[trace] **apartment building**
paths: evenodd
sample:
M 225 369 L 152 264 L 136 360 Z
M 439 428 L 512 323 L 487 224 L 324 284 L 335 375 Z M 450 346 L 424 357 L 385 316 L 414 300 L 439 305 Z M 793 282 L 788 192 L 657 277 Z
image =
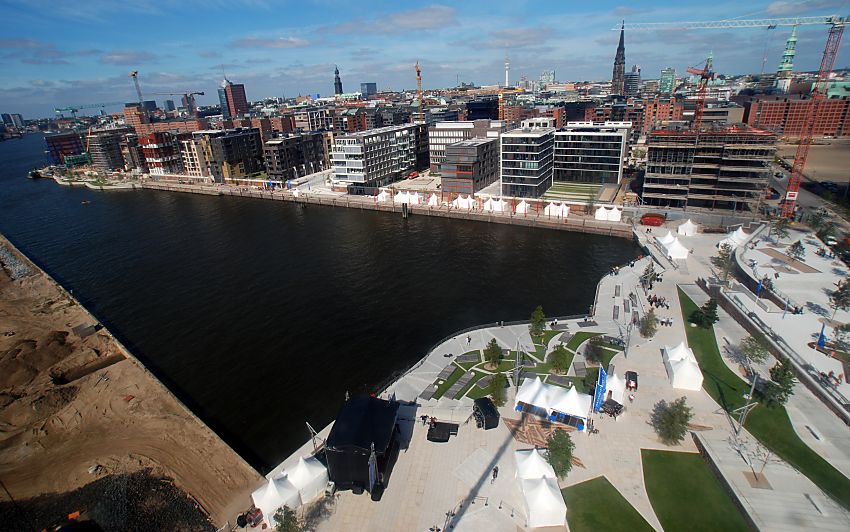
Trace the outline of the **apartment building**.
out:
M 45 135 L 45 139 L 51 163 L 55 165 L 61 165 L 65 164 L 65 156 L 75 156 L 84 153 L 84 147 L 79 134 L 75 131 L 67 131 L 64 132 Z
M 339 135 L 335 136 L 332 157 L 335 179 L 349 184 L 349 190 L 353 193 L 365 193 L 376 187 L 384 186 L 400 179 L 416 168 L 417 158 L 417 126 L 413 124 L 391 126 L 350 134 Z
M 301 134 L 292 134 L 271 139 L 264 143 L 263 154 L 266 170 L 270 180 L 283 182 L 305 176 L 326 169 L 325 158 L 324 136 L 320 131 Z
M 183 174 L 182 159 L 179 150 L 179 143 L 177 135 L 167 132 L 154 132 L 139 138 L 139 142 L 145 159 L 145 165 L 150 175 L 158 175 Z
M 770 174 L 770 163 L 775 157 L 777 136 L 770 132 L 746 127 L 706 128 L 698 134 L 692 131 L 657 130 L 647 136 L 647 166 L 642 194 L 644 204 L 674 208 L 703 209 L 757 212 L 764 196 Z
M 328 108 L 315 107 L 311 108 L 306 108 L 295 110 L 294 115 L 294 128 L 303 132 L 326 130 L 333 129 L 334 123 L 334 119 L 333 110 Z
M 440 164 L 445 162 L 446 146 L 464 140 L 475 138 L 496 138 L 506 130 L 506 122 L 486 119 L 451 122 L 438 122 L 428 127 L 428 148 L 430 159 L 430 167 L 432 171 L 439 171 Z
M 554 137 L 554 182 L 610 183 L 619 184 L 622 180 L 624 160 L 628 152 L 628 145 L 632 124 L 628 122 L 606 122 L 602 123 L 586 122 L 569 122 L 563 130 L 556 131 Z
M 552 185 L 554 160 L 554 128 L 519 128 L 501 134 L 501 164 L 502 194 L 508 196 L 537 198 L 542 196 Z
M 89 153 L 91 157 L 93 166 L 100 172 L 107 173 L 124 168 L 124 161 L 121 150 L 121 141 L 128 130 L 124 129 L 115 129 L 113 130 L 91 131 L 87 136 L 86 140 Z
M 472 194 L 491 184 L 497 180 L 499 176 L 500 145 L 498 138 L 474 138 L 453 143 L 446 147 L 445 160 L 440 164 L 441 184 L 441 192 L 446 193 L 455 193 Z
M 807 110 L 810 104 L 810 99 L 806 98 L 783 96 L 760 96 L 748 100 L 744 102 L 743 122 L 751 126 L 770 130 L 783 135 L 798 136 L 803 132 Z M 814 126 L 814 134 L 818 136 L 841 136 L 850 135 L 850 98 L 844 97 L 824 100 L 820 103 Z

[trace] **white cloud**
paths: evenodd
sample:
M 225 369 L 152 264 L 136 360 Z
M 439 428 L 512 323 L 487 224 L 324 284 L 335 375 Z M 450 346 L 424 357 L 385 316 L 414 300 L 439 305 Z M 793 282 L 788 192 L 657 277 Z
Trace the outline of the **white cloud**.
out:
M 249 37 L 236 40 L 232 45 L 243 48 L 256 48 L 277 49 L 294 48 L 307 46 L 310 42 L 300 38 L 290 36 L 288 37 L 267 38 L 257 37 Z

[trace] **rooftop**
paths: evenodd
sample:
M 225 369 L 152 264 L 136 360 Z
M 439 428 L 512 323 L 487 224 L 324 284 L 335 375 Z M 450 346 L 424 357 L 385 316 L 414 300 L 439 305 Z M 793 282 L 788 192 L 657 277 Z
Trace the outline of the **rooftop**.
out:
M 557 130 L 551 127 L 545 127 L 543 128 L 518 128 L 502 134 L 503 137 L 540 137 L 551 134 Z

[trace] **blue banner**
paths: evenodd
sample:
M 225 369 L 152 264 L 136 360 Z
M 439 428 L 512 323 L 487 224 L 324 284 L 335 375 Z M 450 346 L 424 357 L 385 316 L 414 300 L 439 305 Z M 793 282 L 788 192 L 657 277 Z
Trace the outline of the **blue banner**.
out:
M 593 401 L 593 411 L 596 412 L 600 411 L 601 406 L 605 399 L 606 392 L 607 374 L 604 368 L 600 367 L 599 376 L 596 386 Z

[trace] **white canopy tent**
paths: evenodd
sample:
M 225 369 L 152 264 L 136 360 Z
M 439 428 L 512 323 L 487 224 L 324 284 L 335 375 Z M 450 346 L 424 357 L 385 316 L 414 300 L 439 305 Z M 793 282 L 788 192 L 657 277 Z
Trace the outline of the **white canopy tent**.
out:
M 703 380 L 703 376 L 698 364 L 694 360 L 688 359 L 674 361 L 666 364 L 671 384 L 673 388 L 697 391 L 701 389 Z
M 606 400 L 609 398 L 621 404 L 624 404 L 624 400 L 626 389 L 626 384 L 625 380 L 617 376 L 616 373 L 611 373 L 607 375 L 606 384 Z
M 396 193 L 393 199 L 394 203 L 398 204 L 409 203 L 410 199 L 409 193 L 405 191 Z
M 286 506 L 293 510 L 298 508 L 301 504 L 300 494 L 297 488 L 284 476 L 281 476 L 276 478 L 270 479 L 266 485 L 253 492 L 251 496 L 255 506 L 261 510 L 265 519 L 270 526 L 274 525 L 273 516 L 277 509 Z
M 523 381 L 518 391 L 515 399 L 516 403 L 523 403 L 543 407 L 546 401 L 545 394 L 544 385 L 539 376 L 533 379 L 528 378 Z
M 742 227 L 738 227 L 734 232 L 730 233 L 718 244 L 718 248 L 724 244 L 728 245 L 734 249 L 744 244 L 749 237 L 744 231 Z
M 603 206 L 599 206 L 596 210 L 594 216 L 595 220 L 603 221 L 607 221 L 608 219 L 608 210 Z
M 516 477 L 520 479 L 531 479 L 547 477 L 552 478 L 556 477 L 554 470 L 541 451 L 536 449 L 522 450 L 515 451 L 514 455 L 517 466 L 516 471 Z
M 515 210 L 515 214 L 522 214 L 524 215 L 528 213 L 529 209 L 529 205 L 525 200 L 521 200 L 516 206 Z
M 470 196 L 458 196 L 452 203 L 452 207 L 459 209 L 471 210 L 475 203 L 475 199 Z
M 301 193 L 299 189 L 298 188 L 294 188 L 292 191 L 293 196 L 297 198 L 298 197 L 299 197 Z
M 416 192 L 411 191 L 410 193 L 409 191 L 409 203 L 412 205 L 416 205 L 420 204 L 420 197 L 418 193 Z
M 298 489 L 301 501 L 304 502 L 310 501 L 324 492 L 327 486 L 329 478 L 327 469 L 319 460 L 312 456 L 308 456 L 307 458 L 299 457 L 299 461 L 290 469 L 286 469 L 287 477 L 294 486 Z
M 608 212 L 607 216 L 608 221 L 615 222 L 620 222 L 622 218 L 622 210 L 615 206 Z
M 666 246 L 666 252 L 668 257 L 673 260 L 680 260 L 687 259 L 690 253 L 690 251 L 686 248 L 679 242 L 678 237 L 675 237 L 673 242 Z
M 663 347 L 663 354 L 665 361 L 676 361 L 686 359 L 690 359 L 695 360 L 693 353 L 687 346 L 684 341 L 674 347 L 666 346 Z
M 551 202 L 544 208 L 544 215 L 552 217 L 557 217 L 559 218 L 566 217 L 569 211 L 569 207 L 559 203 Z
M 578 393 L 574 387 L 568 390 L 560 386 L 544 384 L 538 375 L 533 379 L 526 379 L 519 388 L 515 401 L 515 411 L 530 411 L 538 415 L 545 416 L 551 419 L 561 418 L 563 422 L 573 425 L 580 430 L 584 430 L 592 403 L 592 397 L 586 394 Z M 565 420 L 564 416 L 569 416 Z M 568 418 L 578 418 L 577 420 Z
M 668 230 L 667 234 L 661 237 L 656 237 L 657 240 L 662 246 L 666 247 L 672 243 L 675 239 L 676 237 Z
M 566 523 L 566 506 L 556 478 L 540 478 L 538 479 L 529 479 L 520 481 L 525 503 L 528 519 L 526 525 L 530 528 L 553 526 L 564 527 Z
M 377 194 L 376 199 L 376 201 L 381 202 L 385 202 L 388 200 L 389 196 L 388 192 L 385 190 L 381 190 L 379 194 Z
M 585 394 L 579 394 L 574 387 L 564 390 L 565 388 L 555 387 L 550 395 L 551 409 L 555 411 L 575 417 L 587 419 L 592 403 L 592 396 Z
M 689 219 L 687 221 L 677 227 L 677 233 L 682 236 L 692 236 L 697 235 L 698 227 L 700 227 Z
M 496 199 L 490 198 L 486 200 L 483 206 L 483 210 L 486 212 L 504 212 L 507 203 L 501 199 Z
M 435 207 L 439 206 L 440 202 L 439 198 L 436 193 L 432 193 L 429 198 L 428 201 L 428 205 L 431 207 Z

